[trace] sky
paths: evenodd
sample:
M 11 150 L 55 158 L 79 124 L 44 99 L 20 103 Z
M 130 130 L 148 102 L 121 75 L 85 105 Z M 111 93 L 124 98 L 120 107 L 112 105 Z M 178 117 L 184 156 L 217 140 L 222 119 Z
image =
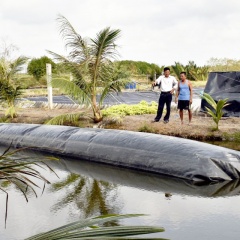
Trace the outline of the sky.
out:
M 47 54 L 46 50 L 50 50 L 54 52 L 66 55 L 63 41 L 59 33 L 58 23 L 56 19 L 59 13 L 66 17 L 76 30 L 83 37 L 87 37 L 94 38 L 97 32 L 109 26 L 114 29 L 121 29 L 121 38 L 116 42 L 119 46 L 119 60 L 130 60 L 145 61 L 166 66 L 179 62 L 186 64 L 190 61 L 194 61 L 199 65 L 207 64 L 210 58 L 227 58 L 239 60 L 240 56 L 240 1 L 234 0 L 146 0 L 0 0 L 0 35 L 1 47 L 3 42 L 17 46 L 19 54 L 34 58 L 40 57 Z

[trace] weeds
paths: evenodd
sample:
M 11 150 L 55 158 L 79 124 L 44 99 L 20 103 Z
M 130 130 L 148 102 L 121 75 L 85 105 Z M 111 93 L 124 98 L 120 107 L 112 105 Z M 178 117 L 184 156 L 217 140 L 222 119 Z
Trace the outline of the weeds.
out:
M 140 132 L 157 133 L 158 133 L 158 130 L 145 122 L 138 130 Z

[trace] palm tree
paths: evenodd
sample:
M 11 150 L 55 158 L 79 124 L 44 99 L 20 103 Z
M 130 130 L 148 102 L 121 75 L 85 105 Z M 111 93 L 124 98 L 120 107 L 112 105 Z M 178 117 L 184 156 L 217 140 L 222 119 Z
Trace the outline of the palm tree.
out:
M 187 71 L 186 67 L 182 66 L 184 65 L 178 62 L 175 62 L 175 64 L 171 66 L 171 68 L 173 72 L 174 76 L 175 75 L 178 79 L 180 75 L 180 73 L 185 71 L 186 72 Z
M 10 60 L 6 54 L 3 54 L 0 58 L 0 101 L 3 101 L 7 103 L 8 108 L 5 113 L 6 116 L 11 116 L 12 118 L 16 116 L 15 103 L 15 99 L 19 96 L 21 95 L 21 90 L 20 86 L 15 86 L 14 81 L 17 73 L 19 73 L 22 69 L 23 64 L 25 64 L 27 60 L 27 58 L 21 56 L 14 60 Z
M 0 153 L 0 190 L 6 194 L 6 198 L 5 227 L 6 225 L 7 216 L 8 210 L 8 189 L 7 189 L 10 185 L 14 185 L 23 195 L 28 202 L 28 197 L 27 195 L 29 191 L 32 191 L 37 198 L 36 188 L 41 188 L 35 180 L 40 179 L 44 183 L 43 192 L 45 188 L 45 184 L 51 183 L 39 172 L 37 168 L 44 168 L 44 166 L 51 170 L 51 171 L 57 175 L 44 161 L 33 159 L 30 157 L 18 157 L 17 154 L 20 150 L 21 151 L 25 149 L 10 150 L 11 146 L 10 146 L 2 153 Z M 45 158 L 48 160 L 53 159 L 57 159 L 52 157 Z
M 118 71 L 113 63 L 113 61 L 118 54 L 116 49 L 117 45 L 115 43 L 120 35 L 120 29 L 113 30 L 108 27 L 98 32 L 95 38 L 91 39 L 87 39 L 80 36 L 66 18 L 60 15 L 57 19 L 60 25 L 60 32 L 66 44 L 65 45 L 69 53 L 67 57 L 58 54 L 51 51 L 47 51 L 50 53 L 59 61 L 65 64 L 69 71 L 72 73 L 74 80 L 70 81 L 65 79 L 52 79 L 52 85 L 59 88 L 79 101 L 79 103 L 91 106 L 94 122 L 99 122 L 102 120 L 101 107 L 103 100 L 111 90 L 116 91 L 120 91 L 126 76 Z M 53 124 L 59 122 L 60 118 L 48 122 Z M 97 99 L 97 94 L 102 95 L 98 101 Z M 73 118 L 72 114 L 69 118 Z
M 94 179 L 76 174 L 71 172 L 66 178 L 58 182 L 52 184 L 50 191 L 53 192 L 58 191 L 63 189 L 67 190 L 67 192 L 62 199 L 55 204 L 53 208 L 53 211 L 60 210 L 70 203 L 74 203 L 79 210 L 81 210 L 81 217 L 86 218 L 97 214 L 104 215 L 115 213 L 119 211 L 119 210 L 115 204 L 107 204 L 107 198 L 110 195 L 115 196 L 112 198 L 115 198 L 117 194 L 117 190 L 116 185 L 102 181 L 98 181 Z M 116 222 L 110 222 L 108 226 L 113 226 L 118 225 Z M 74 189 L 71 187 L 74 186 Z
M 231 104 L 227 102 L 228 100 L 228 98 L 224 99 L 220 99 L 216 102 L 212 97 L 212 96 L 207 93 L 203 93 L 203 94 L 201 97 L 208 103 L 209 107 L 206 107 L 205 105 L 206 112 L 211 116 L 213 120 L 216 124 L 216 127 L 212 130 L 218 130 L 219 128 L 219 122 L 221 119 L 224 113 L 223 110 L 223 108 Z

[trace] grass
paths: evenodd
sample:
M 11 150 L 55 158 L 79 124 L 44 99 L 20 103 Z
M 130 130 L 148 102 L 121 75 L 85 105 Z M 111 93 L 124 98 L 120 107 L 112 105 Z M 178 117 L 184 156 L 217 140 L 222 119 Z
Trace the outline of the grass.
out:
M 140 132 L 154 133 L 158 133 L 158 130 L 152 126 L 148 124 L 145 122 L 144 123 L 138 130 Z
M 224 140 L 228 141 L 232 141 L 240 143 L 240 132 L 236 132 L 231 134 L 226 132 L 223 134 Z
M 24 89 L 22 94 L 21 97 L 27 97 L 42 96 L 46 96 L 48 95 L 48 91 L 46 87 L 44 89 L 44 87 L 42 88 L 28 89 Z M 57 88 L 53 88 L 53 95 L 60 95 L 63 93 Z

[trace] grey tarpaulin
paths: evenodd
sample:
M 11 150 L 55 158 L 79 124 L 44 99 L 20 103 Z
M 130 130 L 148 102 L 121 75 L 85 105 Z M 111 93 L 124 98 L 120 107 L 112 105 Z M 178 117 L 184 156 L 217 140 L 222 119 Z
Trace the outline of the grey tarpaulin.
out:
M 144 171 L 195 181 L 220 181 L 236 179 L 240 178 L 240 152 L 195 141 L 160 135 L 126 131 L 82 128 L 63 126 L 54 126 L 31 124 L 0 124 L 0 145 L 9 145 L 12 143 L 14 147 L 30 147 L 41 151 L 63 155 L 76 158 L 108 164 Z
M 239 195 L 240 191 L 240 179 L 229 181 L 223 181 L 214 183 L 200 182 L 196 182 L 154 174 L 146 172 L 123 168 L 119 168 L 114 166 L 99 163 L 88 161 L 79 161 L 79 159 L 74 159 L 70 157 L 62 156 L 58 156 L 59 161 L 48 161 L 47 164 L 58 173 L 57 170 L 76 174 L 98 180 L 119 185 L 142 189 L 149 191 L 166 193 L 186 195 L 190 196 L 213 197 L 232 196 Z M 32 159 L 37 160 L 43 160 L 49 157 L 49 153 L 45 153 L 28 149 L 26 149 L 18 152 L 16 158 Z M 0 146 L 0 154 L 6 150 L 6 146 Z M 9 150 L 13 151 L 14 149 Z
M 240 117 L 240 72 L 210 72 L 209 74 L 207 83 L 204 92 L 210 94 L 215 101 L 217 102 L 218 100 L 228 98 L 228 103 L 231 103 L 226 107 L 224 109 L 224 116 L 229 117 L 227 116 L 231 116 Z M 209 107 L 208 103 L 204 100 L 202 100 L 201 106 L 201 110 L 204 111 L 206 106 Z

